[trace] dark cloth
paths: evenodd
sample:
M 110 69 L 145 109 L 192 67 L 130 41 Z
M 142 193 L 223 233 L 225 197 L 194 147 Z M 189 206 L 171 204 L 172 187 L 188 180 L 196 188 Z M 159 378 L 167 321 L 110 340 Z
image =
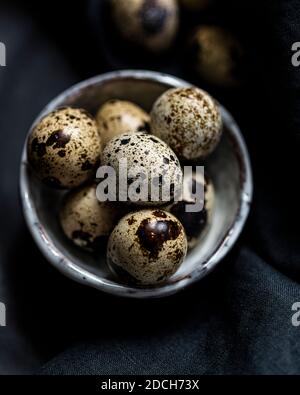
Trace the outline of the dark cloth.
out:
M 299 158 L 299 140 L 300 70 L 291 65 L 291 45 L 300 39 L 300 0 L 264 1 L 228 1 L 221 15 L 239 28 L 249 47 L 249 81 L 244 88 L 231 92 L 211 92 L 228 107 L 239 122 L 250 151 L 254 174 L 254 200 L 250 216 L 244 231 L 233 250 L 211 275 L 184 292 L 165 299 L 149 301 L 129 300 L 112 297 L 74 283 L 55 271 L 43 258 L 31 238 L 23 221 L 18 195 L 18 177 L 21 151 L 28 128 L 36 115 L 50 99 L 73 83 L 112 68 L 101 54 L 82 1 L 71 9 L 61 1 L 52 1 L 50 5 L 28 2 L 9 6 L 2 2 L 0 16 L 0 40 L 7 46 L 7 67 L 0 69 L 0 176 L 0 219 L 0 301 L 7 305 L 7 327 L 0 329 L 0 373 L 87 374 L 271 374 L 300 374 L 300 327 L 294 327 L 291 322 L 293 302 L 300 301 L 299 187 L 297 189 Z M 197 83 L 187 71 L 184 78 Z

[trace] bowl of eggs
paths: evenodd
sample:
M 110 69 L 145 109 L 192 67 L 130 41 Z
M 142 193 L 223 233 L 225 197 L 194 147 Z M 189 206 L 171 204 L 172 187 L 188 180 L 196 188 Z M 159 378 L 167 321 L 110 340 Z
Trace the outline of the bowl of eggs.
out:
M 71 279 L 114 295 L 135 298 L 153 298 L 171 295 L 201 279 L 220 263 L 236 241 L 242 230 L 249 212 L 252 196 L 252 176 L 248 152 L 239 127 L 226 109 L 206 92 L 184 81 L 169 75 L 147 71 L 113 71 L 75 85 L 50 102 L 33 123 L 24 145 L 20 174 L 20 191 L 25 220 L 34 239 L 43 254 L 54 267 Z M 134 165 L 143 170 L 137 173 L 124 172 L 123 159 L 130 170 Z M 158 190 L 157 199 L 142 191 L 141 185 L 146 186 L 146 191 Z M 165 185 L 170 185 L 168 199 L 163 199 L 162 191 Z M 126 197 L 119 194 L 125 173 Z M 196 201 L 201 203 L 201 210 L 188 210 Z M 103 170 L 112 169 L 113 177 L 104 176 Z M 112 190 L 117 198 L 101 198 L 110 195 Z M 135 189 L 136 194 L 130 195 L 129 189 Z M 198 167 L 205 170 L 198 173 Z

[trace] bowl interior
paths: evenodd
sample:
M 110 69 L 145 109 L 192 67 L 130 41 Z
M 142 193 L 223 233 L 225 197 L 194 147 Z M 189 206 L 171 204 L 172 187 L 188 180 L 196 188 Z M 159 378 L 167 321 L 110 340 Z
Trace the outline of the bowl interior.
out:
M 211 221 L 196 247 L 189 252 L 186 259 L 178 271 L 163 285 L 153 288 L 138 288 L 125 284 L 111 274 L 105 262 L 105 248 L 97 255 L 86 252 L 75 246 L 64 236 L 58 222 L 58 212 L 64 192 L 53 190 L 43 185 L 36 178 L 27 164 L 26 150 L 24 146 L 21 174 L 21 192 L 25 217 L 32 233 L 41 250 L 51 263 L 68 276 L 76 280 L 117 295 L 139 297 L 156 297 L 170 294 L 192 282 L 199 279 L 215 266 L 233 244 L 241 230 L 247 215 L 252 192 L 251 173 L 246 148 L 237 126 L 227 111 L 223 107 L 224 133 L 217 150 L 203 163 L 215 187 L 215 199 Z M 71 106 L 84 108 L 92 113 L 103 103 L 110 99 L 123 99 L 132 101 L 149 111 L 157 97 L 171 87 L 189 85 L 175 78 L 154 73 L 138 72 L 121 72 L 98 77 L 75 86 L 58 97 L 46 107 L 35 123 L 45 114 L 60 106 Z

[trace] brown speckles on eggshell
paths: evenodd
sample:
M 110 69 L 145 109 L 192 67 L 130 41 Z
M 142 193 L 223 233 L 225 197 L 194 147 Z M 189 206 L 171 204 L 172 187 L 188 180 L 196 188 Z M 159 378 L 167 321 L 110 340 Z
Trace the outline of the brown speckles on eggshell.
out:
M 216 147 L 220 139 L 222 131 L 222 122 L 220 110 L 218 105 L 209 94 L 195 87 L 189 88 L 177 88 L 168 90 L 161 96 L 156 101 L 151 112 L 151 132 L 166 142 L 175 152 L 180 157 L 184 159 L 190 160 L 202 158 L 211 153 Z
M 122 144 L 120 145 L 124 145 L 129 144 L 130 140 L 130 138 L 124 138 L 126 139 L 122 139 L 120 143 Z
M 126 158 L 128 170 L 133 168 L 138 170 L 139 175 L 139 179 L 145 180 L 147 174 L 148 186 L 148 192 L 151 192 L 152 185 L 159 188 L 160 197 L 158 201 L 149 201 L 149 197 L 145 200 L 140 200 L 137 202 L 131 202 L 141 205 L 160 205 L 165 203 L 162 199 L 162 185 L 173 185 L 173 190 L 169 199 L 172 200 L 174 191 L 181 189 L 182 177 L 182 171 L 179 162 L 174 153 L 168 146 L 168 145 L 158 138 L 144 133 L 125 133 L 112 139 L 105 147 L 102 154 L 102 165 L 112 165 L 118 177 L 120 160 Z M 137 177 L 132 177 L 128 174 L 128 185 L 137 179 Z M 128 141 L 135 144 L 133 146 L 126 141 Z
M 67 237 L 77 245 L 89 249 L 94 249 L 103 240 L 102 237 L 108 237 L 108 236 L 120 217 L 122 212 L 124 212 L 119 206 L 110 202 L 99 202 L 96 196 L 96 184 L 93 184 L 78 188 L 69 193 L 65 199 L 60 212 L 60 222 L 63 230 Z
M 58 155 L 61 157 L 65 157 L 66 153 L 66 151 L 64 150 L 60 150 L 59 152 L 58 150 Z
M 152 213 L 153 215 L 159 218 L 166 218 L 167 216 L 165 212 L 161 210 L 154 210 Z
M 187 251 L 187 242 L 184 230 L 181 224 L 172 214 L 159 210 L 146 209 L 129 214 L 120 220 L 118 224 L 113 231 L 109 239 L 107 255 L 109 265 L 116 271 L 120 268 L 134 278 L 138 284 L 149 285 L 154 285 L 163 282 L 175 272 L 183 261 Z M 160 212 L 160 216 L 156 215 Z
M 56 179 L 59 183 L 60 187 L 71 188 L 75 187 L 93 177 L 93 172 L 95 167 L 99 162 L 101 151 L 101 139 L 99 136 L 96 123 L 86 111 L 81 109 L 65 108 L 61 108 L 44 117 L 37 126 L 33 129 L 28 141 L 28 158 L 30 163 L 38 176 L 43 180 Z
M 136 222 L 136 218 L 135 220 L 134 216 L 130 216 L 132 217 L 127 218 L 127 221 L 128 225 L 131 225 L 135 223 Z
M 47 137 L 46 146 L 48 147 L 52 146 L 53 149 L 65 148 L 66 144 L 68 144 L 71 138 L 71 133 L 68 133 L 63 130 L 57 130 L 53 132 L 52 132 L 48 138 Z M 50 124 L 48 124 L 47 127 L 50 128 Z
M 159 253 L 163 247 L 164 243 L 170 240 L 176 240 L 180 232 L 180 228 L 178 224 L 178 221 L 174 221 L 165 219 L 158 219 L 154 222 L 152 217 L 142 220 L 136 233 L 137 237 L 138 236 L 141 247 L 147 250 L 149 254 L 149 259 L 156 259 Z M 157 216 L 155 213 L 154 215 L 156 218 Z
M 149 130 L 150 117 L 144 110 L 132 102 L 121 100 L 110 100 L 100 107 L 96 115 L 96 119 L 103 144 L 103 149 L 111 139 L 125 132 L 140 132 Z
M 41 157 L 45 155 L 46 153 L 46 144 L 43 142 L 39 142 L 38 138 L 34 138 L 31 143 L 31 151 L 37 155 L 37 157 Z

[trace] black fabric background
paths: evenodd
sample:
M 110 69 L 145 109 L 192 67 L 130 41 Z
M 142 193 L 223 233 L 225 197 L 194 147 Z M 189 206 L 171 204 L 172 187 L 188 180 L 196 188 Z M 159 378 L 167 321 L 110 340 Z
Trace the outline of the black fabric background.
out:
M 291 325 L 292 304 L 300 299 L 299 190 L 298 186 L 299 140 L 300 70 L 291 65 L 291 45 L 300 39 L 300 0 L 254 1 L 222 1 L 216 20 L 234 27 L 246 40 L 249 52 L 249 82 L 243 89 L 232 92 L 212 91 L 232 112 L 240 124 L 251 154 L 255 184 L 254 202 L 248 223 L 237 245 L 213 274 L 181 294 L 163 300 L 139 301 L 118 299 L 78 285 L 61 276 L 43 258 L 32 240 L 24 223 L 18 198 L 18 178 L 21 150 L 28 129 L 33 119 L 48 101 L 72 84 L 96 74 L 116 68 L 118 64 L 110 64 L 104 54 L 103 43 L 96 34 L 98 21 L 89 16 L 95 1 L 67 2 L 54 0 L 48 3 L 28 1 L 24 4 L 18 1 L 0 2 L 0 40 L 7 45 L 7 67 L 0 69 L 0 219 L 0 300 L 7 305 L 7 327 L 0 329 L 0 373 L 87 374 L 162 374 L 166 373 L 193 374 L 300 374 L 300 328 Z M 197 83 L 193 76 L 177 64 L 155 63 L 151 68 L 166 70 Z M 122 59 L 119 64 L 123 67 L 126 60 Z

